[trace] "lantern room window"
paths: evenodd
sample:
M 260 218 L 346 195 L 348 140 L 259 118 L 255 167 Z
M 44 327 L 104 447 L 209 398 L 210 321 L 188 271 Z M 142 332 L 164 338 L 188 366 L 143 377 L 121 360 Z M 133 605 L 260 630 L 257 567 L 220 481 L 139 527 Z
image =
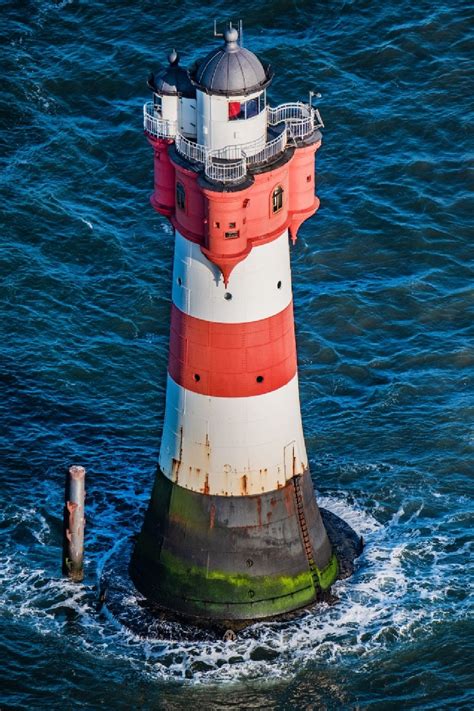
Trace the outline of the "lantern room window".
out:
M 247 119 L 256 116 L 264 110 L 266 104 L 265 101 L 265 92 L 263 92 L 258 96 L 243 102 L 235 101 L 230 101 L 228 104 L 228 120 L 234 120 Z
M 245 118 L 245 105 L 240 102 L 236 101 L 231 101 L 228 105 L 228 116 L 229 120 L 235 120 Z
M 282 187 L 278 186 L 273 190 L 272 197 L 272 213 L 276 213 L 282 209 L 283 205 L 283 194 L 284 192 Z
M 178 182 L 176 185 L 176 201 L 177 207 L 181 209 L 181 210 L 185 210 L 185 206 L 186 200 L 185 190 L 182 184 Z
M 257 115 L 259 112 L 259 105 L 258 98 L 253 98 L 246 102 L 246 118 L 250 118 Z

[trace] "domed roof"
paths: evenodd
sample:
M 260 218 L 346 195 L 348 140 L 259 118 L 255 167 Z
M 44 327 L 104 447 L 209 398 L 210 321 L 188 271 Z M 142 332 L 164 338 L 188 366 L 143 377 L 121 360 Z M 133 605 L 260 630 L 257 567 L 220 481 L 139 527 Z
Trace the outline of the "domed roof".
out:
M 224 45 L 210 52 L 203 60 L 199 62 L 192 76 L 193 83 L 200 89 L 208 93 L 231 95 L 245 95 L 262 89 L 270 83 L 272 76 L 269 66 L 264 67 L 256 55 L 238 44 L 239 34 L 237 29 L 230 27 L 224 34 Z
M 190 80 L 189 75 L 187 70 L 179 65 L 179 55 L 174 48 L 168 56 L 169 65 L 161 70 L 159 74 L 155 76 L 151 75 L 148 84 L 152 90 L 161 95 L 181 95 L 187 97 L 195 97 L 195 89 Z

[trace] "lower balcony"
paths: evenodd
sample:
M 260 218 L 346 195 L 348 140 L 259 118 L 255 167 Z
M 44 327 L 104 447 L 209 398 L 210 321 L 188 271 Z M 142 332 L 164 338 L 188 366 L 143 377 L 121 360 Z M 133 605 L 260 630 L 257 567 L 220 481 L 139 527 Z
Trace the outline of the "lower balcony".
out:
M 288 145 L 295 145 L 311 136 L 315 131 L 324 126 L 318 110 L 311 106 L 300 102 L 284 104 L 274 108 L 267 106 L 268 124 L 267 138 L 247 143 L 227 146 L 223 148 L 212 150 L 180 134 L 177 129 L 177 122 L 163 119 L 159 108 L 149 102 L 144 105 L 144 129 L 146 134 L 155 139 L 162 138 L 174 139 L 177 152 L 189 161 L 202 165 L 206 177 L 213 182 L 226 183 L 236 183 L 244 181 L 249 168 L 256 167 L 270 163 L 283 153 Z

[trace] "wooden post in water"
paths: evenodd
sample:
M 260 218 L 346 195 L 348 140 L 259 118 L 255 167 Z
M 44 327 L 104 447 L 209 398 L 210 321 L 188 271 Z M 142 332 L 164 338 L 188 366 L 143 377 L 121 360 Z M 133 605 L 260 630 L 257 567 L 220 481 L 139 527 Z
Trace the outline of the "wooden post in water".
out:
M 71 466 L 66 476 L 64 516 L 63 527 L 63 555 L 62 566 L 63 574 L 68 576 L 71 580 L 78 581 L 83 580 L 84 536 L 85 518 L 84 514 L 85 482 L 86 469 L 81 466 Z

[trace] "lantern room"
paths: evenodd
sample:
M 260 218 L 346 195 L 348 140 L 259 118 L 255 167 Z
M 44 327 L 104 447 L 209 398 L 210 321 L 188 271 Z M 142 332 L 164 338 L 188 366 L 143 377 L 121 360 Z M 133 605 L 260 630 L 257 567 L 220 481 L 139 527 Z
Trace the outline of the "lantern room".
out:
M 178 132 L 187 137 L 196 139 L 196 91 L 190 80 L 188 71 L 179 65 L 180 55 L 173 49 L 168 58 L 168 65 L 156 76 L 151 74 L 148 80 L 148 86 L 153 90 L 153 105 L 154 115 L 159 117 L 169 128 L 169 134 L 174 135 Z
M 267 122 L 266 89 L 271 82 L 272 74 L 269 65 L 264 65 L 255 54 L 239 45 L 239 31 L 231 26 L 224 33 L 224 44 L 210 52 L 205 58 L 197 63 L 189 75 L 196 89 L 197 109 L 197 141 L 209 150 L 226 149 L 226 157 L 233 158 L 233 148 L 246 143 L 246 154 L 252 155 L 258 152 L 265 144 L 267 139 Z

